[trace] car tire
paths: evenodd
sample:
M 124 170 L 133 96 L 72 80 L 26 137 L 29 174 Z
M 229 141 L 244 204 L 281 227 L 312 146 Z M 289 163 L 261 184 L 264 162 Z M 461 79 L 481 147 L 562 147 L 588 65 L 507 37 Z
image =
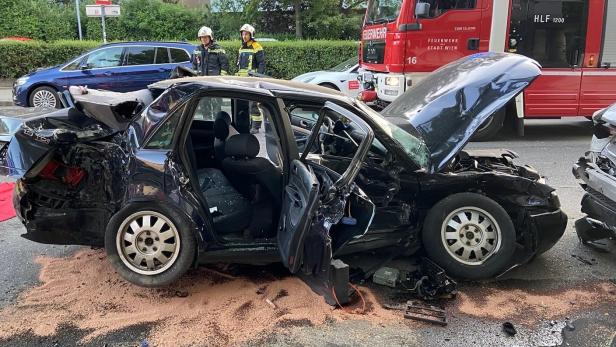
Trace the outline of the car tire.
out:
M 493 139 L 501 129 L 503 125 L 506 114 L 506 109 L 504 108 L 497 112 L 482 124 L 472 137 L 470 141 L 479 142 L 488 141 Z
M 318 85 L 320 86 L 331 89 L 339 91 L 341 90 L 335 85 L 331 83 L 322 83 Z
M 179 279 L 190 267 L 194 262 L 196 251 L 196 240 L 191 225 L 184 216 L 172 209 L 158 204 L 146 203 L 128 205 L 113 216 L 108 224 L 105 234 L 105 248 L 109 260 L 117 272 L 126 280 L 137 285 L 147 287 L 158 287 L 167 285 Z
M 57 91 L 53 88 L 48 86 L 43 86 L 35 89 L 30 93 L 29 100 L 29 106 L 33 107 L 52 108 L 61 108 L 61 103 L 57 95 Z
M 422 233 L 422 240 L 424 248 L 429 257 L 443 268 L 450 275 L 459 279 L 475 280 L 489 278 L 504 272 L 510 265 L 516 246 L 516 236 L 514 227 L 511 219 L 507 213 L 497 202 L 483 195 L 468 192 L 453 194 L 443 199 L 433 206 L 429 211 L 424 222 Z

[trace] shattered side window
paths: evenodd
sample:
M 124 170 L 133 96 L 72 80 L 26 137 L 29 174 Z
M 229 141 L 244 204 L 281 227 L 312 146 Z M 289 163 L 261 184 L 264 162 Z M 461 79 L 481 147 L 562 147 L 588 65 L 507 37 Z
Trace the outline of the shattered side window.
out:
M 232 114 L 232 108 L 231 104 L 232 102 L 230 98 L 212 97 L 202 97 L 199 101 L 195 110 L 193 117 L 193 119 L 200 120 L 209 121 L 213 122 L 219 112 L 223 111 L 230 115 Z
M 156 131 L 156 132 L 150 139 L 144 148 L 147 149 L 171 149 L 173 139 L 175 131 L 178 125 L 179 120 L 184 108 L 183 106 L 177 110 L 164 121 Z

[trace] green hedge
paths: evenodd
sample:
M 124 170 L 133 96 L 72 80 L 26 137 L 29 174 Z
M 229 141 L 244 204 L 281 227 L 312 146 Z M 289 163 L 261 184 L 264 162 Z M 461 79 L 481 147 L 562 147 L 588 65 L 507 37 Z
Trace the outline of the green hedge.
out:
M 262 43 L 266 54 L 267 68 L 266 73 L 272 77 L 290 79 L 302 73 L 329 68 L 357 54 L 357 44 L 352 41 L 316 41 L 292 41 L 266 42 Z M 16 78 L 42 67 L 52 66 L 66 62 L 81 53 L 101 45 L 96 41 L 59 41 L 51 43 L 32 41 L 23 43 L 19 42 L 0 41 L 0 78 Z M 229 57 L 232 73 L 236 70 L 235 64 L 240 43 L 239 41 L 221 41 L 220 43 L 226 50 Z

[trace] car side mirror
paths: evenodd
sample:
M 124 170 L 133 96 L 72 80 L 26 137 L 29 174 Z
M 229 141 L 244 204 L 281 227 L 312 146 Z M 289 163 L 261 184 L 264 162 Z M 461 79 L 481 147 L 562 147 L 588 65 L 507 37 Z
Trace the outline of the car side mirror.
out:
M 81 70 L 88 70 L 92 68 L 92 65 L 89 63 L 82 63 L 80 67 Z
M 429 3 L 417 3 L 415 9 L 415 14 L 416 18 L 425 18 L 429 17 L 430 5 Z

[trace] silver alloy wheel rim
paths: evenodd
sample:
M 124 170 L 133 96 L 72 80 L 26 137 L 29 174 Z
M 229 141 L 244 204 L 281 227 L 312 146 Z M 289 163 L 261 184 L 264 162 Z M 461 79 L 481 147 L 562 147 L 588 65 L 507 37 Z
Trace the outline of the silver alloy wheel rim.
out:
M 33 97 L 33 106 L 35 107 L 48 108 L 55 108 L 56 106 L 56 99 L 54 94 L 48 90 L 44 89 L 36 92 Z
M 465 206 L 452 211 L 444 220 L 441 229 L 441 237 L 443 245 L 449 254 L 457 261 L 466 265 L 476 266 L 481 265 L 496 253 L 497 253 L 501 246 L 501 231 L 500 227 L 493 216 L 485 210 L 472 206 Z
M 161 214 L 153 211 L 141 211 L 131 215 L 125 219 L 120 227 L 116 237 L 116 247 L 121 260 L 128 268 L 137 273 L 144 275 L 154 275 L 159 274 L 165 271 L 174 264 L 179 254 L 180 246 L 180 238 L 176 227 L 168 218 Z

